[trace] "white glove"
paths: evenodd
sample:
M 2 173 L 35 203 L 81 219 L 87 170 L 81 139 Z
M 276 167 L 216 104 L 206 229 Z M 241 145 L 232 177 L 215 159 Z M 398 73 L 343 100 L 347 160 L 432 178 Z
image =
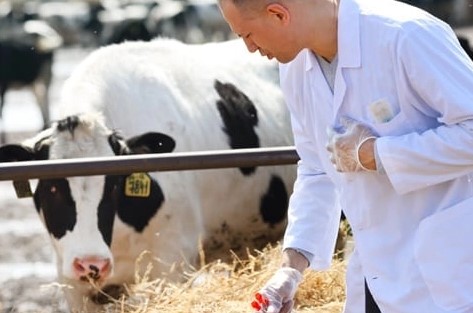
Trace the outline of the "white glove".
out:
M 293 305 L 293 299 L 299 284 L 302 279 L 302 274 L 296 269 L 288 267 L 282 267 L 276 271 L 276 272 L 259 292 L 255 295 L 255 299 L 252 303 L 252 307 L 258 311 L 256 312 L 271 313 L 282 313 L 291 312 Z
M 352 119 L 345 118 L 341 120 L 343 127 L 344 127 L 342 131 L 337 131 L 333 129 L 329 129 L 328 134 L 328 140 L 327 149 L 331 154 L 330 159 L 338 172 L 352 172 L 364 170 L 369 170 L 364 167 L 360 161 L 359 154 L 360 147 L 369 139 L 377 138 L 377 136 L 371 128 Z

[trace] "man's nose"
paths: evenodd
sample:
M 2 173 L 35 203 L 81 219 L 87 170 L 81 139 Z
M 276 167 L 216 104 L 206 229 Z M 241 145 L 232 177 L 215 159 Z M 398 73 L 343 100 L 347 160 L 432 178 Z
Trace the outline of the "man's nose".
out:
M 244 39 L 243 39 L 246 45 L 248 50 L 249 50 L 249 52 L 253 53 L 259 50 L 258 46 L 250 39 L 246 38 Z

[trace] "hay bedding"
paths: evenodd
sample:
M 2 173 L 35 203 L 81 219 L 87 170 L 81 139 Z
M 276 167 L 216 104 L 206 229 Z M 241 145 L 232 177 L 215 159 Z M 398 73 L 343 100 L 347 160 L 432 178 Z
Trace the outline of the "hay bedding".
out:
M 153 281 L 148 279 L 147 273 L 136 273 L 136 284 L 129 286 L 130 297 L 116 301 L 106 307 L 105 312 L 136 313 L 202 313 L 221 312 L 230 313 L 255 312 L 250 306 L 254 293 L 261 288 L 279 266 L 281 246 L 277 245 L 269 245 L 261 251 L 248 252 L 248 258 L 242 259 L 233 254 L 230 262 L 216 261 L 202 265 L 200 269 L 186 273 L 186 282 L 177 284 L 168 283 L 163 279 Z M 296 296 L 296 312 L 338 313 L 342 311 L 345 295 L 344 291 L 345 285 L 344 281 L 346 262 L 335 259 L 330 269 L 324 272 L 306 271 L 302 282 Z M 205 259 L 202 254 L 201 260 Z

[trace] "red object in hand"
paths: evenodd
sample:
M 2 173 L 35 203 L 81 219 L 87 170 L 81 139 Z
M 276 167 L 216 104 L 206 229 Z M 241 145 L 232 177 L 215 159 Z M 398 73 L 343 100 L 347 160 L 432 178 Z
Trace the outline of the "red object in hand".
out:
M 255 301 L 253 301 L 252 300 L 251 305 L 255 310 L 260 311 L 261 309 L 261 304 L 260 306 L 259 302 Z
M 251 304 L 252 307 L 259 312 L 259 311 L 263 310 L 264 313 L 267 308 L 269 303 L 269 300 L 264 296 L 258 292 L 258 293 L 255 294 L 255 299 Z
M 269 302 L 269 301 L 266 297 L 259 293 L 256 293 L 255 296 L 256 300 L 260 303 L 266 306 L 268 306 Z

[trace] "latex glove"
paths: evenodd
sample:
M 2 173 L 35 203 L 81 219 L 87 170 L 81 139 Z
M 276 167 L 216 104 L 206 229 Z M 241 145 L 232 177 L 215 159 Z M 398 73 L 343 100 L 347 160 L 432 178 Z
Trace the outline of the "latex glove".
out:
M 296 269 L 289 267 L 282 267 L 276 271 L 276 272 L 259 292 L 255 295 L 255 299 L 252 303 L 252 307 L 259 312 L 270 313 L 282 313 L 291 312 L 293 305 L 293 299 L 299 284 L 302 279 L 302 274 Z
M 352 119 L 344 118 L 341 121 L 343 126 L 342 130 L 329 129 L 328 134 L 328 140 L 327 149 L 331 154 L 330 159 L 338 172 L 352 172 L 364 170 L 369 170 L 362 165 L 359 156 L 360 148 L 367 140 L 378 137 L 373 130 L 367 126 Z

